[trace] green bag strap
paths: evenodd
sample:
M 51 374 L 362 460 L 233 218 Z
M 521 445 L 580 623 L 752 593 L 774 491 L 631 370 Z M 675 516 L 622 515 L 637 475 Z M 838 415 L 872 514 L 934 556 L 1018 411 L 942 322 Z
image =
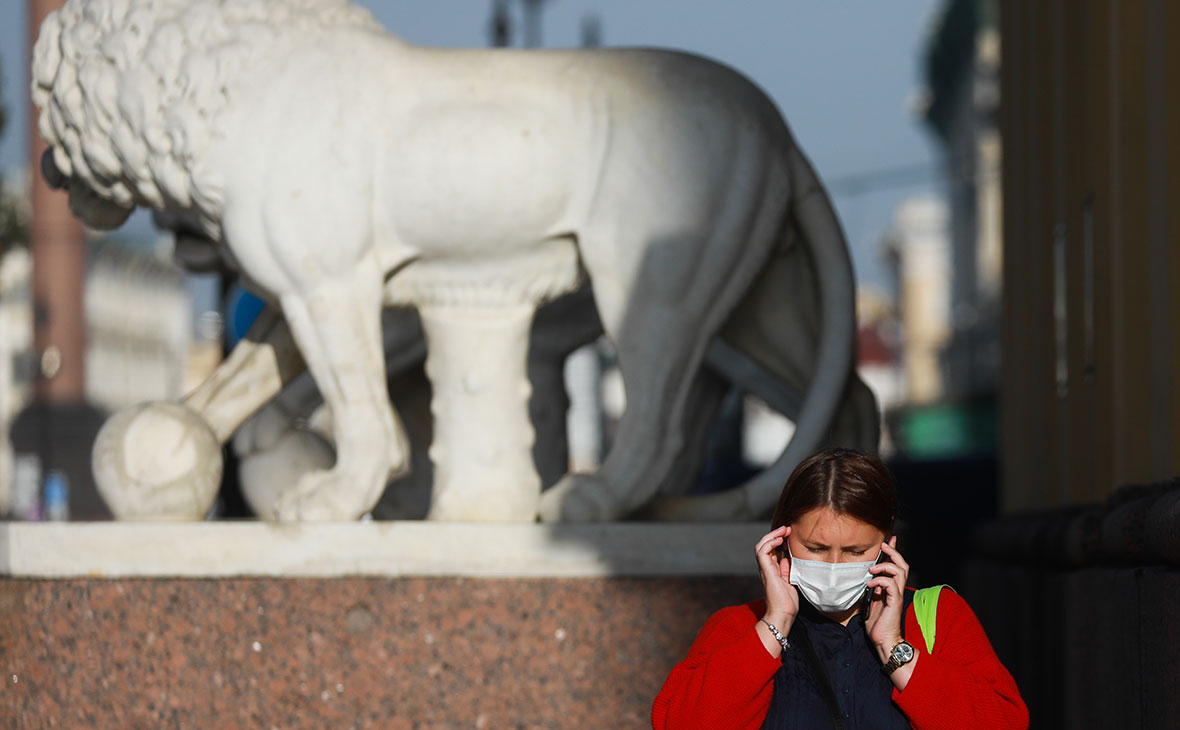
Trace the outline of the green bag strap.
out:
M 918 624 L 925 639 L 927 651 L 932 654 L 935 643 L 937 608 L 939 596 L 943 588 L 954 590 L 951 586 L 945 584 L 916 590 L 913 595 L 912 604 Z

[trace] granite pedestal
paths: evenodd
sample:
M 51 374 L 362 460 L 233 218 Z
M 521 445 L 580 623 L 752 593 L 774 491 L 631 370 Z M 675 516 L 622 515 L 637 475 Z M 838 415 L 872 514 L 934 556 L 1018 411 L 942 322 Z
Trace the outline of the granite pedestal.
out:
M 467 526 L 383 523 L 276 528 L 251 522 L 243 525 L 4 525 L 0 601 L 1 727 L 27 728 L 619 728 L 648 726 L 650 705 L 672 665 L 682 657 L 705 619 L 719 607 L 759 596 L 751 550 L 762 526 L 615 525 L 579 528 Z M 256 552 L 236 562 L 221 553 Z M 160 531 L 173 533 L 173 541 L 159 542 Z

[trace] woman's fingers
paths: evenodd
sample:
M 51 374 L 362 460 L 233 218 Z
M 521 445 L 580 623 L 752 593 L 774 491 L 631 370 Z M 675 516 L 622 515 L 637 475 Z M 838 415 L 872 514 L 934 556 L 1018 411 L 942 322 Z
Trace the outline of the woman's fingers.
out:
M 769 548 L 772 543 L 776 545 L 781 543 L 785 536 L 789 531 L 789 527 L 785 526 L 775 529 L 761 537 L 756 546 L 756 552 L 761 554 Z
M 777 558 L 775 550 L 785 542 L 786 538 L 790 531 L 789 526 L 784 526 L 770 532 L 765 535 L 760 539 L 755 548 L 760 563 L 763 556 Z
M 882 543 L 882 549 L 889 558 L 892 564 L 901 567 L 904 571 L 908 573 L 909 568 L 908 564 L 902 556 L 896 549 L 895 545 L 896 541 L 896 535 L 887 543 Z M 878 565 L 885 565 L 883 563 Z
M 791 572 L 791 560 L 788 558 L 783 558 L 778 561 L 780 578 L 789 583 Z
M 897 637 L 903 619 L 901 613 L 902 600 L 908 578 L 909 566 L 896 548 L 896 536 L 882 544 L 882 551 L 889 560 L 870 567 L 870 572 L 873 576 L 867 583 L 873 590 L 875 595 L 879 593 L 881 597 L 879 611 L 869 617 L 873 620 L 872 633 L 875 641 L 882 646 L 889 644 Z
M 776 537 L 774 538 L 770 538 L 763 542 L 759 543 L 755 550 L 760 554 L 769 554 L 773 553 L 775 548 L 783 542 L 783 537 Z
M 783 526 L 772 531 L 763 536 L 756 546 L 756 558 L 764 580 L 773 576 L 777 576 L 785 582 L 789 580 L 790 569 L 789 560 L 778 558 L 777 550 L 785 541 L 790 531 L 789 526 Z
M 867 586 L 878 590 L 884 594 L 898 596 L 903 588 L 900 587 L 896 581 L 891 578 L 881 577 L 872 579 L 868 582 Z
M 782 542 L 782 538 L 776 538 L 768 540 L 764 543 L 760 543 L 756 548 L 756 555 L 759 562 L 769 561 L 773 561 L 777 562 L 776 549 Z
M 880 564 L 870 569 L 875 575 L 868 581 L 867 586 L 873 588 L 877 597 L 882 594 L 900 597 L 905 588 L 907 573 L 895 565 L 887 564 Z
M 903 577 L 909 574 L 906 568 L 892 563 L 880 563 L 869 568 L 869 572 L 875 575 L 889 575 L 897 577 Z
M 790 559 L 780 559 L 778 551 L 784 543 L 790 532 L 790 526 L 782 526 L 764 535 L 757 543 L 755 549 L 767 605 L 767 615 L 771 616 L 770 620 L 785 631 L 789 626 L 792 618 L 797 610 L 797 600 L 793 586 L 789 584 L 790 568 Z
M 904 583 L 898 577 L 890 575 L 881 575 L 872 577 L 867 584 L 868 587 L 887 587 L 891 586 L 898 589 L 904 588 Z
M 890 558 L 889 562 L 878 563 L 870 568 L 870 572 L 879 578 L 885 578 L 894 584 L 898 596 L 903 591 L 908 580 L 909 565 L 896 549 L 896 537 L 892 537 L 890 543 L 882 543 L 882 551 Z

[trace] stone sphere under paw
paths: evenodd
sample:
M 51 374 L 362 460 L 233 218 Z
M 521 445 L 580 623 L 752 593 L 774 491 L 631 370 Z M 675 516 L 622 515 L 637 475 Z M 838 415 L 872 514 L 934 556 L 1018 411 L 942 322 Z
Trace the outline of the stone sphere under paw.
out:
M 92 451 L 92 468 L 99 492 L 117 519 L 145 521 L 189 521 L 204 519 L 218 493 L 223 467 L 221 445 L 212 430 L 199 414 L 181 403 L 152 402 L 123 409 L 107 420 L 98 435 Z
M 239 468 L 239 480 L 244 498 L 255 514 L 261 518 L 274 520 L 278 518 L 280 497 L 285 490 L 293 487 L 302 476 L 309 473 L 331 469 L 335 461 L 335 453 L 333 447 L 319 435 L 309 431 L 290 429 L 267 448 L 242 456 Z

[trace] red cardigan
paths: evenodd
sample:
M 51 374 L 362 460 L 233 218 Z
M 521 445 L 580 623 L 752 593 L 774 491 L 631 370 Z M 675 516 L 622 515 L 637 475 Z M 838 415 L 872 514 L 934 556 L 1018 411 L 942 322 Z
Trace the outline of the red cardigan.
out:
M 905 617 L 905 636 L 919 651 L 918 661 L 904 691 L 893 689 L 892 698 L 916 730 L 951 730 L 985 728 L 991 730 L 1028 729 L 1029 715 L 1013 678 L 997 658 L 977 618 L 960 595 L 949 590 L 941 592 L 936 620 L 936 641 L 933 653 L 928 653 L 912 605 Z M 773 681 L 782 661 L 769 654 L 754 628 L 766 609 L 763 600 L 722 609 L 710 618 L 694 642 L 687 657 L 674 667 L 652 707 L 653 730 L 760 730 L 773 696 Z

